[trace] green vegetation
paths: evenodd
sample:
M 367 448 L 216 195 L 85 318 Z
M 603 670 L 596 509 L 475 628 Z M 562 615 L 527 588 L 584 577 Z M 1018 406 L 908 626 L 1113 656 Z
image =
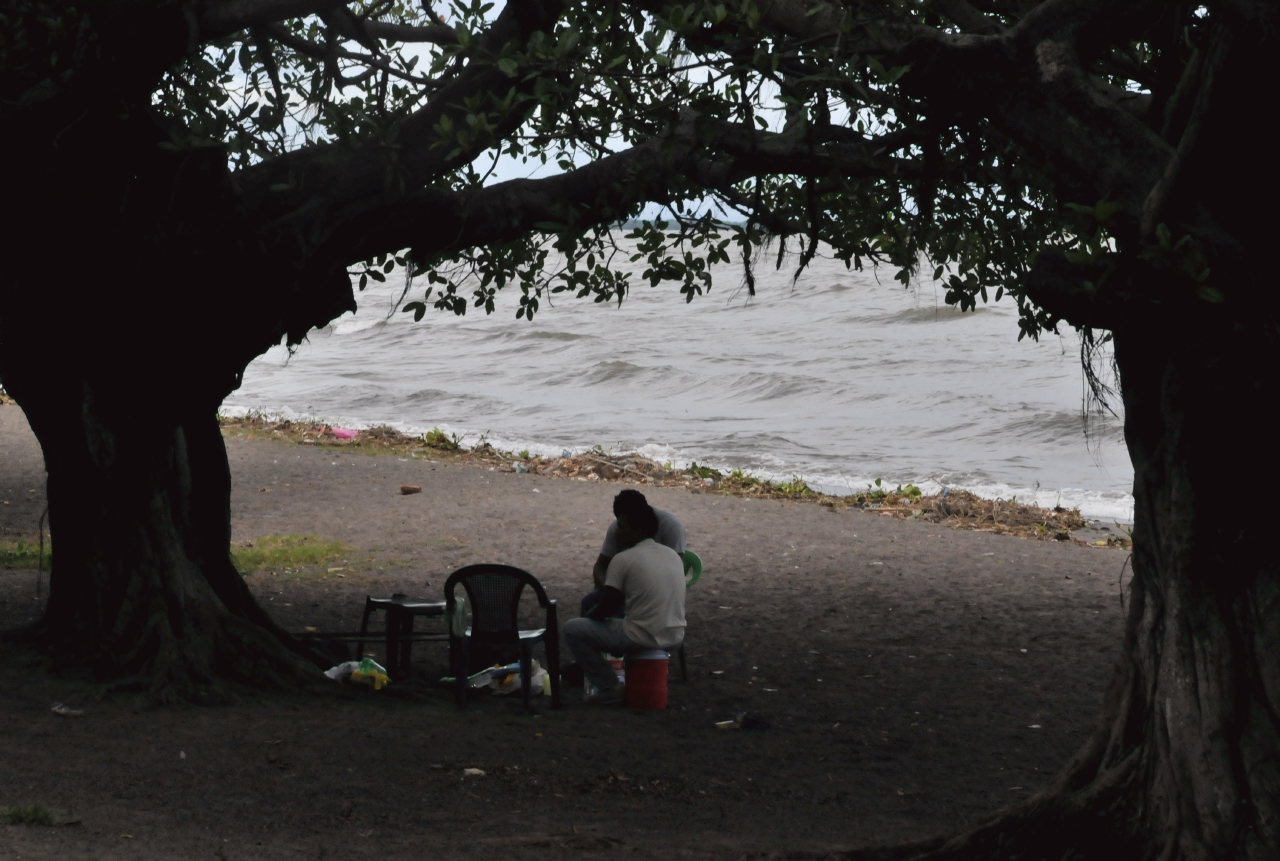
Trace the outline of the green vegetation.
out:
M 14 541 L 0 541 L 0 567 L 16 569 L 35 569 L 40 567 L 40 546 L 38 542 L 24 539 L 18 539 Z M 51 545 L 47 540 L 44 547 L 44 566 L 48 568 L 51 558 Z
M 530 453 L 526 448 L 518 453 L 518 457 L 522 460 L 530 460 Z
M 788 481 L 778 482 L 760 478 L 740 469 L 734 469 L 718 479 L 718 487 L 724 491 L 797 498 L 819 495 L 798 476 L 794 476 Z M 719 472 L 708 470 L 718 476 Z
M 447 434 L 437 426 L 423 435 L 423 440 L 427 446 L 445 451 L 457 451 L 460 447 L 460 438 L 455 434 Z
M 776 490 L 782 493 L 793 496 L 802 496 L 813 495 L 816 493 L 804 481 L 797 476 L 793 476 L 790 481 L 777 483 L 775 485 Z
M 869 486 L 866 492 L 854 494 L 850 499 L 853 504 L 863 505 L 869 502 L 893 502 L 902 500 L 913 501 L 921 498 L 923 494 L 919 487 L 913 484 L 899 485 L 895 489 L 890 489 L 884 484 L 882 479 L 878 478 Z
M 700 466 L 695 462 L 691 462 L 687 472 L 697 477 L 704 478 L 718 479 L 722 478 L 722 474 L 719 470 L 705 466 Z
M 256 570 L 286 568 L 313 567 L 347 555 L 352 548 L 340 541 L 323 539 L 315 535 L 267 535 L 242 545 L 232 547 L 232 556 L 237 569 L 246 574 Z
M 48 808 L 41 804 L 36 803 L 31 805 L 0 808 L 0 821 L 8 825 L 24 825 L 55 826 L 68 824 L 70 818 L 64 813 Z

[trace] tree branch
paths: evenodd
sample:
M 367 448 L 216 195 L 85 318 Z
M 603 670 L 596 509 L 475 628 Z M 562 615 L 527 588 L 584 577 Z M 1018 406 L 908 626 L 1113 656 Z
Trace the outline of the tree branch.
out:
M 1004 27 L 1000 22 L 985 15 L 976 9 L 965 0 L 935 0 L 935 4 L 941 12 L 963 30 L 970 33 L 987 34 L 996 34 L 1004 31 Z
M 207 6 L 198 13 L 198 36 L 196 44 L 221 38 L 248 28 L 316 14 L 343 5 L 343 0 L 224 0 Z
M 407 196 L 393 205 L 352 218 L 335 234 L 331 249 L 345 265 L 383 252 L 411 246 L 418 261 L 480 244 L 509 242 L 548 222 L 583 228 L 620 220 L 644 202 L 669 200 L 676 193 L 709 189 L 740 200 L 732 185 L 752 176 L 774 174 L 876 178 L 896 178 L 913 171 L 911 163 L 885 157 L 877 140 L 810 147 L 803 135 L 784 135 L 762 132 L 734 123 L 705 119 L 689 111 L 676 126 L 637 146 L 572 171 L 541 179 L 518 179 L 462 191 L 433 187 Z M 762 213 L 761 223 L 780 232 L 791 232 L 791 225 Z
M 376 21 L 362 21 L 363 30 L 372 37 L 385 40 L 404 43 L 431 43 L 441 45 L 458 43 L 456 28 L 443 24 L 427 26 L 417 26 Z
M 1217 77 L 1225 64 L 1230 45 L 1230 32 L 1224 26 L 1215 33 L 1206 58 L 1204 80 L 1198 91 L 1188 120 L 1176 150 L 1168 160 L 1160 177 L 1150 190 L 1143 203 L 1140 226 L 1140 233 L 1144 239 L 1153 235 L 1158 221 L 1164 210 L 1168 199 L 1177 185 L 1183 167 L 1195 149 L 1205 117 L 1208 113 Z
M 384 71 L 400 79 L 423 85 L 432 84 L 431 80 L 396 68 L 388 59 L 367 54 L 361 54 L 342 48 L 332 48 L 318 45 L 293 34 L 281 25 L 275 24 L 261 28 L 263 32 L 282 45 L 300 54 L 324 61 L 331 61 L 338 58 L 356 61 Z M 341 82 L 350 82 L 350 79 L 342 79 Z
M 472 62 L 433 95 L 426 105 L 363 145 L 321 144 L 309 146 L 245 169 L 236 175 L 244 206 L 260 227 L 293 232 L 312 249 L 324 241 L 328 231 L 363 210 L 386 206 L 433 181 L 455 167 L 467 163 L 524 121 L 525 112 L 519 101 L 510 102 L 505 114 L 493 115 L 497 125 L 492 136 L 475 136 L 467 146 L 459 146 L 451 129 L 466 129 L 467 103 L 485 95 L 502 103 L 514 88 L 518 94 L 524 84 L 507 77 L 489 61 L 507 42 L 527 40 L 534 31 L 549 29 L 564 9 L 562 0 L 525 0 L 508 4 L 491 26 L 477 39 Z
M 1050 314 L 1075 326 L 1109 330 L 1122 326 L 1128 315 L 1134 312 L 1133 304 L 1120 297 L 1119 279 L 1102 264 L 1077 264 L 1069 262 L 1061 250 L 1050 248 L 1041 251 L 1023 283 L 1028 297 Z

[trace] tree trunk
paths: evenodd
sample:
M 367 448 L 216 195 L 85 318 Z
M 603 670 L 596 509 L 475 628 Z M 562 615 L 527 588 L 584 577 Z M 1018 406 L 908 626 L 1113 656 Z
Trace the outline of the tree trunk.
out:
M 1272 330 L 1203 320 L 1116 334 L 1116 358 L 1123 390 L 1126 438 L 1135 471 L 1135 527 L 1124 644 L 1097 731 L 1047 790 L 963 833 L 912 845 L 852 852 L 849 858 L 992 859 L 1066 861 L 1077 859 L 1139 859 L 1157 861 L 1273 861 L 1280 856 L 1280 589 L 1270 508 L 1244 496 L 1272 487 L 1279 477 L 1274 449 L 1276 432 L 1267 418 L 1280 390 L 1273 372 L 1280 340 Z
M 54 387 L 46 376 L 41 387 L 15 390 L 45 454 L 51 532 L 56 546 L 46 615 L 31 633 L 54 652 L 56 665 L 91 666 L 100 677 L 168 696 L 197 699 L 217 691 L 223 681 L 294 687 L 318 676 L 304 649 L 268 617 L 252 596 L 230 558 L 230 472 L 213 402 L 158 405 L 150 410 L 122 409 L 90 382 Z
M 1203 319 L 1163 328 L 1143 327 L 1148 334 L 1118 334 L 1116 347 L 1126 410 L 1126 439 L 1135 470 L 1135 537 L 1124 665 L 1108 699 L 1111 722 L 1099 769 L 1117 768 L 1130 757 L 1137 791 L 1131 825 L 1166 857 L 1189 859 L 1280 858 L 1280 592 L 1271 511 L 1244 496 L 1255 488 L 1269 488 L 1280 475 L 1273 450 L 1277 433 L 1266 418 L 1280 393 L 1274 374 L 1279 338 L 1267 328 Z

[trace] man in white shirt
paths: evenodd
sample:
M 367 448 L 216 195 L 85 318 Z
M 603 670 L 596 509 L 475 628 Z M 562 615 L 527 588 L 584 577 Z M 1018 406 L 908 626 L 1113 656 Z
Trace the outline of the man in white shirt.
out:
M 615 501 L 617 546 L 626 548 L 615 554 L 608 565 L 599 601 L 585 616 L 567 622 L 563 630 L 566 641 L 593 687 L 584 701 L 596 703 L 621 702 L 623 689 L 603 653 L 620 654 L 653 649 L 672 649 L 683 641 L 685 629 L 685 582 L 682 559 L 673 549 L 654 540 L 659 530 L 658 516 L 640 494 L 632 490 L 626 499 L 622 493 Z M 627 612 L 626 618 L 612 618 L 625 604 Z
M 594 589 L 583 598 L 580 605 L 580 615 L 586 616 L 599 601 L 609 564 L 620 548 L 617 533 L 618 526 L 615 519 L 608 528 L 592 572 Z M 671 548 L 683 559 L 686 538 L 683 524 L 672 514 L 663 510 L 652 508 L 658 520 L 658 531 L 654 539 L 657 543 Z M 620 506 L 648 504 L 643 494 L 633 489 L 627 489 L 620 492 L 614 500 L 615 518 Z

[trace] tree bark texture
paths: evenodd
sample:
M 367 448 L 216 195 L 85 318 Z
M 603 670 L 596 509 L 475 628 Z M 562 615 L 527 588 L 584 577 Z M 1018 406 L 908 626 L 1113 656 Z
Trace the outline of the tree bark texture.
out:
M 69 385 L 55 398 L 47 390 L 22 402 L 46 457 L 51 532 L 57 546 L 46 613 L 34 633 L 51 648 L 56 663 L 91 666 L 101 677 L 127 686 L 196 699 L 227 681 L 294 687 L 315 675 L 315 666 L 294 639 L 278 627 L 255 601 L 231 560 L 229 506 L 231 482 L 223 440 L 212 408 L 144 415 L 111 407 L 90 385 Z
M 53 104 L 30 112 L 23 124 L 0 125 L 0 184 L 7 220 L 0 237 L 0 380 L 24 410 L 43 449 L 48 476 L 50 526 L 55 548 L 47 613 L 34 632 L 65 665 L 91 665 L 101 677 L 183 697 L 197 697 L 226 680 L 280 686 L 318 677 L 303 651 L 255 602 L 230 560 L 230 474 L 215 412 L 251 359 L 285 338 L 293 343 L 355 305 L 345 267 L 326 265 L 264 242 L 247 230 L 221 147 L 172 152 L 159 147 L 167 139 L 146 105 L 106 75 L 77 83 L 87 92 L 66 94 L 75 110 Z
M 1224 322 L 1211 315 L 1187 325 L 1117 334 L 1117 354 L 1126 411 L 1126 439 L 1135 470 L 1135 536 L 1125 661 L 1109 700 L 1115 712 L 1101 766 L 1107 769 L 1133 756 L 1133 779 L 1140 790 L 1134 824 L 1148 835 L 1160 835 L 1170 858 L 1280 858 L 1280 589 L 1272 511 L 1242 498 L 1248 487 L 1270 487 L 1278 477 L 1274 425 L 1268 419 L 1280 390 L 1274 375 L 1277 338 L 1269 326 Z

